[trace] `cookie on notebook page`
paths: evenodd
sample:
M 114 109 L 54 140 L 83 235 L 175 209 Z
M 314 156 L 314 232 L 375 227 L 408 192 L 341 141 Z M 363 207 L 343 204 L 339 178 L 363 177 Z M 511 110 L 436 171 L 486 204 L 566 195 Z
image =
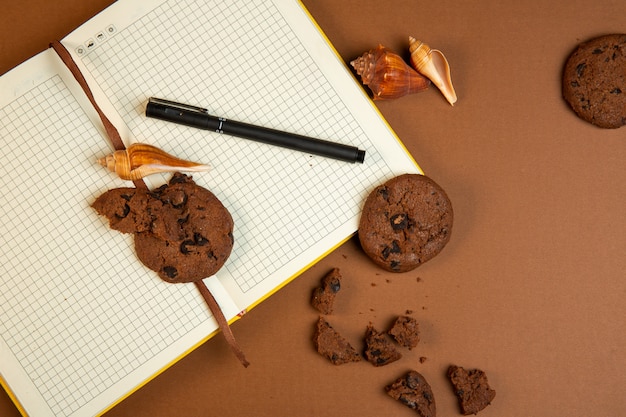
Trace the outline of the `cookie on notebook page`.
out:
M 457 396 L 460 408 L 463 415 L 475 414 L 487 407 L 493 400 L 496 394 L 495 390 L 491 389 L 488 382 L 486 374 L 481 370 L 476 369 L 467 371 L 461 366 L 451 365 L 448 370 L 447 374 L 453 386 L 455 395 Z
M 385 387 L 387 394 L 401 403 L 414 410 L 421 417 L 436 417 L 436 408 L 435 399 L 431 387 L 423 376 L 416 371 L 411 370 L 404 375 Z
M 565 100 L 580 118 L 601 128 L 618 128 L 626 124 L 626 34 L 610 34 L 591 39 L 578 45 L 568 58 L 565 65 L 562 77 L 562 94 Z
M 196 184 L 191 177 L 177 172 L 166 185 L 152 191 L 129 188 L 119 188 L 108 191 L 96 199 L 92 206 L 100 214 L 108 218 L 111 228 L 126 233 L 133 233 L 137 255 L 146 266 L 154 271 L 164 280 L 171 283 L 177 283 L 197 281 L 215 274 L 223 265 L 229 256 L 233 246 L 233 221 L 229 212 L 210 191 Z
M 423 175 L 415 174 L 404 174 L 391 179 L 373 190 L 365 201 L 359 224 L 358 235 L 363 250 L 377 265 L 391 272 L 405 272 L 413 269 L 436 256 L 449 241 L 453 222 L 453 212 L 451 203 L 445 191 L 431 179 Z

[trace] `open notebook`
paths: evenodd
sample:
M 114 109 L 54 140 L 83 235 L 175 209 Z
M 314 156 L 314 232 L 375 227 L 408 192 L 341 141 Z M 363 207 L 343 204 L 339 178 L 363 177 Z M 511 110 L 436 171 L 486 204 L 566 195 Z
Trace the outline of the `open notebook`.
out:
M 205 281 L 229 320 L 253 307 L 355 233 L 362 204 L 373 187 L 397 174 L 420 171 L 343 62 L 328 43 L 302 5 L 295 0 L 120 0 L 66 37 L 62 42 L 72 53 L 104 111 L 119 130 L 127 146 L 135 141 L 152 144 L 179 157 L 212 165 L 212 171 L 194 175 L 194 181 L 214 192 L 234 216 L 235 247 L 224 268 Z M 40 416 L 84 416 L 100 414 L 215 333 L 217 325 L 194 284 L 166 284 L 136 259 L 131 236 L 110 230 L 106 220 L 89 207 L 96 197 L 108 189 L 129 185 L 94 162 L 112 150 L 101 123 L 81 89 L 51 48 L 0 77 L 0 136 L 4 142 L 0 156 L 0 238 L 3 246 L 0 255 L 0 370 L 3 385 L 25 414 Z M 209 108 L 209 112 L 241 121 L 357 146 L 367 152 L 364 165 L 348 163 L 146 118 L 145 106 L 150 95 Z M 148 186 L 162 185 L 170 176 L 148 177 Z

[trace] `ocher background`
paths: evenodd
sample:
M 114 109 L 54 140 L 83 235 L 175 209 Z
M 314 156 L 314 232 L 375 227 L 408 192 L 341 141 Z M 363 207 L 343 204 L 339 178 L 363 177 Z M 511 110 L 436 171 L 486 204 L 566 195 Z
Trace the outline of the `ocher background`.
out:
M 527 0 L 522 2 L 394 1 L 357 1 L 307 0 L 303 1 L 346 63 L 379 43 L 405 55 L 409 34 L 443 51 L 450 62 L 459 102 L 452 108 L 435 89 L 390 102 L 376 102 L 378 108 L 426 173 L 446 189 L 454 205 L 455 221 L 450 243 L 438 257 L 414 271 L 396 275 L 377 269 L 363 254 L 353 238 L 232 326 L 252 365 L 245 370 L 231 353 L 220 335 L 210 340 L 112 409 L 107 416 L 411 416 L 415 413 L 386 396 L 382 387 L 410 369 L 419 370 L 432 384 L 440 417 L 460 415 L 445 372 L 450 363 L 486 371 L 497 396 L 481 416 L 626 416 L 626 224 L 626 129 L 602 130 L 577 119 L 561 98 L 560 79 L 564 60 L 579 42 L 605 33 L 626 33 L 626 3 L 620 0 L 576 1 Z M 340 267 L 345 279 L 331 323 L 358 347 L 368 322 L 382 329 L 397 315 L 411 309 L 421 324 L 422 343 L 398 362 L 379 369 L 364 362 L 335 367 L 315 353 L 310 339 L 317 314 L 308 304 L 311 290 L 331 267 Z M 5 72 L 59 39 L 108 5 L 111 0 L 4 1 L 0 12 L 0 74 Z M 20 415 L 5 393 L 0 391 L 0 416 Z

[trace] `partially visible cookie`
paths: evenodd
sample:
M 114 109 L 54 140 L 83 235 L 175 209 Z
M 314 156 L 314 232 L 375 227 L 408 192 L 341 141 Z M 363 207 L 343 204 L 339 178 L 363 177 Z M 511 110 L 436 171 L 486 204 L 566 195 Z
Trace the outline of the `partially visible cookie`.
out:
M 377 367 L 383 366 L 398 360 L 403 356 L 395 347 L 391 341 L 387 339 L 384 333 L 378 332 L 371 324 L 366 328 L 365 340 L 365 351 L 364 351 L 366 359 L 372 364 Z
M 108 217 L 111 229 L 134 234 L 137 256 L 149 268 L 157 272 L 160 278 L 171 283 L 178 283 L 196 281 L 214 275 L 223 265 L 229 256 L 233 246 L 233 221 L 229 212 L 210 191 L 196 184 L 192 178 L 176 172 L 168 184 L 153 191 L 141 190 L 133 188 L 119 188 L 108 191 L 96 199 L 92 206 L 98 213 Z
M 458 399 L 462 414 L 465 415 L 475 414 L 488 406 L 495 397 L 496 393 L 489 385 L 487 378 L 484 372 L 478 369 L 467 371 L 463 368 L 455 365 L 451 365 L 448 370 L 447 374 L 453 386 L 455 394 Z
M 361 361 L 361 357 L 357 351 L 351 346 L 349 342 L 334 329 L 323 317 L 319 317 L 314 334 L 313 339 L 316 348 L 319 354 L 325 357 L 335 365 L 339 365 L 351 362 L 357 362 Z
M 416 411 L 420 417 L 436 417 L 436 408 L 435 399 L 431 387 L 422 375 L 415 371 L 409 371 L 407 374 L 385 387 L 386 392 L 393 398 L 410 408 Z
M 341 281 L 342 277 L 339 268 L 333 268 L 328 274 L 324 276 L 320 285 L 314 289 L 311 301 L 311 305 L 321 313 L 327 315 L 331 314 L 333 311 L 335 298 L 341 287 Z
M 578 45 L 566 62 L 563 74 L 562 85 L 562 93 L 564 98 L 578 116 L 588 122 L 602 128 L 618 128 L 626 124 L 626 34 L 610 34 L 591 39 Z
M 394 323 L 388 332 L 396 341 L 400 345 L 409 349 L 411 349 L 417 346 L 419 342 L 419 325 L 416 319 L 408 316 L 399 316 Z
M 403 272 L 412 270 L 437 255 L 449 241 L 453 222 L 453 214 L 451 202 L 443 189 L 431 179 L 423 175 L 415 174 L 405 174 L 396 177 L 375 188 L 365 201 L 359 225 L 358 234 L 361 245 L 366 254 L 378 265 L 390 272 Z

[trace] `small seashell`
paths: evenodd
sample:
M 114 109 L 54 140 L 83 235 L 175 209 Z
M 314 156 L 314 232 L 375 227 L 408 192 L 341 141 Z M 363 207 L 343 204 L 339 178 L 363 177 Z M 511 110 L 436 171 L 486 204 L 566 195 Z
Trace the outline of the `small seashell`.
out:
M 179 159 L 151 145 L 137 143 L 130 145 L 126 150 L 119 150 L 102 158 L 98 159 L 98 163 L 111 171 L 116 173 L 121 179 L 135 181 L 152 174 L 163 172 L 186 171 L 200 172 L 209 170 L 210 166 Z
M 431 49 L 428 45 L 409 36 L 409 48 L 411 65 L 420 73 L 429 78 L 439 89 L 452 106 L 458 100 L 451 80 L 449 64 L 441 51 L 435 49 Z
M 349 63 L 361 78 L 363 84 L 365 85 L 372 91 L 374 100 L 391 99 L 398 98 L 408 94 L 416 93 L 427 89 L 431 82 L 425 77 L 419 74 L 413 69 L 398 55 L 379 44 L 377 48 L 370 50 Z

